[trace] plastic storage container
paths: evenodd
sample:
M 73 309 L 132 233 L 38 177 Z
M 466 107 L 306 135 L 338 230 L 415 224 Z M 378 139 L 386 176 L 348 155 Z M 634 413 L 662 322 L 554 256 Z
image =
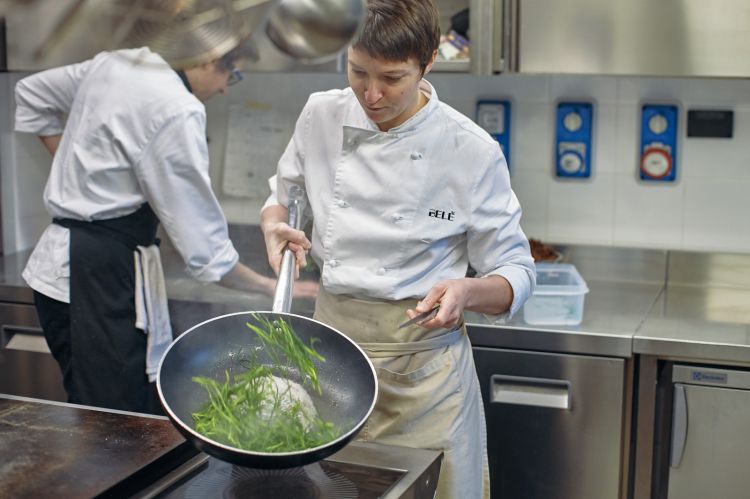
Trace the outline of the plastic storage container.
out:
M 585 294 L 589 291 L 585 282 L 574 265 L 559 263 L 536 263 L 537 278 L 535 291 L 523 307 L 523 316 L 526 323 L 536 325 L 577 325 L 582 322 Z

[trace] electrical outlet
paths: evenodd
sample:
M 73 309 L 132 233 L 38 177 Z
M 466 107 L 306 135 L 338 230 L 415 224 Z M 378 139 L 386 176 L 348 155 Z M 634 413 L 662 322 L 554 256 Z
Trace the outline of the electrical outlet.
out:
M 510 168 L 510 129 L 511 103 L 507 100 L 481 100 L 477 102 L 477 124 L 490 134 L 499 144 L 504 155 L 509 168 Z
M 644 104 L 641 111 L 641 128 L 639 174 L 641 180 L 645 181 L 668 182 L 674 182 L 677 174 L 677 144 L 678 108 L 674 105 L 658 105 Z
M 583 179 L 591 177 L 592 168 L 591 164 L 593 119 L 593 104 L 584 102 L 560 102 L 557 108 L 555 154 L 555 173 L 558 178 L 576 178 Z

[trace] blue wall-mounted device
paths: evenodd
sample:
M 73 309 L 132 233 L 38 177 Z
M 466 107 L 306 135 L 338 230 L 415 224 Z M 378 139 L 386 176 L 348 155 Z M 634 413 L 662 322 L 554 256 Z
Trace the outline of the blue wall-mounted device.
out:
M 641 111 L 641 133 L 639 163 L 639 173 L 640 179 L 645 181 L 672 182 L 676 180 L 677 166 L 677 146 L 678 108 L 674 105 L 654 105 L 644 104 Z
M 593 123 L 593 104 L 584 102 L 560 102 L 557 107 L 555 153 L 555 173 L 558 178 L 589 178 L 591 174 L 592 139 Z
M 507 100 L 479 100 L 477 103 L 477 112 L 476 123 L 486 131 L 499 143 L 509 168 L 510 168 L 510 129 L 511 103 Z

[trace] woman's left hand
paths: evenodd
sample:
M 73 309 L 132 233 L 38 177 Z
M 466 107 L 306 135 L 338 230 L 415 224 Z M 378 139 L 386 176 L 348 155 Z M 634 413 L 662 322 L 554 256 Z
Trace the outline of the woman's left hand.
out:
M 513 301 L 513 289 L 509 282 L 504 277 L 497 275 L 493 275 L 483 278 L 467 278 L 446 280 L 435 284 L 413 310 L 408 310 L 407 315 L 412 318 L 420 313 L 428 311 L 439 305 L 440 309 L 434 318 L 418 325 L 427 329 L 446 328 L 454 328 L 460 324 L 464 310 L 471 310 L 476 312 L 494 315 L 506 312 L 510 307 Z
M 435 317 L 425 322 L 419 323 L 420 326 L 427 329 L 448 328 L 453 328 L 459 325 L 462 319 L 462 315 L 468 298 L 469 288 L 469 283 L 467 279 L 453 279 L 439 282 L 431 288 L 425 297 L 417 304 L 416 308 L 407 310 L 407 315 L 412 318 L 421 313 L 426 312 L 439 305 L 440 309 Z

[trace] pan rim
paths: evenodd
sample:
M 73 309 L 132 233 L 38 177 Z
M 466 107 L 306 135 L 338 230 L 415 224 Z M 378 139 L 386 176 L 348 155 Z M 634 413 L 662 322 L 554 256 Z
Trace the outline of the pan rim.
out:
M 191 327 L 174 339 L 162 355 L 158 366 L 156 383 L 158 396 L 172 423 L 177 424 L 181 429 L 200 441 L 208 443 L 213 446 L 229 452 L 252 457 L 284 458 L 310 454 L 331 447 L 335 447 L 338 443 L 351 439 L 352 435 L 359 432 L 372 413 L 377 402 L 379 391 L 379 385 L 376 372 L 371 360 L 360 346 L 345 334 L 335 328 L 315 319 L 301 315 L 285 312 L 249 310 L 225 314 L 208 319 Z M 345 339 L 356 348 L 367 362 L 374 384 L 374 392 L 370 406 L 363 417 L 348 431 L 335 439 L 319 446 L 307 448 L 303 450 L 273 453 L 269 452 L 252 451 L 239 448 L 218 442 L 199 433 L 175 414 L 163 395 L 161 379 L 162 366 L 169 353 L 179 340 L 204 325 L 227 317 L 251 314 L 271 314 L 295 317 L 318 324 L 333 331 Z

